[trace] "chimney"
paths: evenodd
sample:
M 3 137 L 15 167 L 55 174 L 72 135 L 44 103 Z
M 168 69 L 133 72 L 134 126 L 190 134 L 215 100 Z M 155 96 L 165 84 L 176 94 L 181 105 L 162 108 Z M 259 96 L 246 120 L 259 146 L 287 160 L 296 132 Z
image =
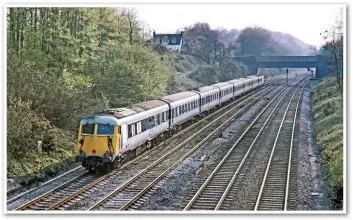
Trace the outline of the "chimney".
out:
M 184 31 L 181 31 L 181 35 L 183 36 Z
M 153 38 L 155 35 L 155 31 L 153 31 Z

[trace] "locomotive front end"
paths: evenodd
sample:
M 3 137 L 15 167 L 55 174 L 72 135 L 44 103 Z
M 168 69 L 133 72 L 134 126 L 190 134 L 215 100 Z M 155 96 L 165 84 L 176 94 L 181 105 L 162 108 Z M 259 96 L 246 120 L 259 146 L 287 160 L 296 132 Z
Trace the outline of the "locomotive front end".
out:
M 91 171 L 100 168 L 107 170 L 112 166 L 115 159 L 119 152 L 119 146 L 120 140 L 119 127 L 116 119 L 110 116 L 93 116 L 81 120 L 80 124 L 77 147 L 76 150 L 76 162 L 82 162 L 82 166 Z

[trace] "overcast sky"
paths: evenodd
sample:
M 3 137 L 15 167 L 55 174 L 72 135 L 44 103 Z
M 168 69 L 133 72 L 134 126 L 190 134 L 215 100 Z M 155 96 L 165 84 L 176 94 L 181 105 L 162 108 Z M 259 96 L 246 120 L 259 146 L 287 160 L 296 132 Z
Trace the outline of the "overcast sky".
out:
M 169 4 L 160 5 L 154 4 L 146 5 L 134 5 L 139 15 L 140 19 L 147 23 L 153 29 L 160 33 L 174 33 L 177 29 L 194 24 L 196 22 L 208 22 L 212 28 L 222 27 L 226 29 L 242 29 L 248 26 L 252 26 L 257 25 L 273 31 L 278 31 L 288 33 L 302 40 L 306 43 L 318 46 L 324 42 L 319 34 L 335 22 L 335 15 L 340 5 L 328 4 L 318 4 L 314 5 L 304 4 L 276 4 L 251 4 L 247 5 L 243 4 L 189 4 L 185 5 L 179 4 L 175 5 Z

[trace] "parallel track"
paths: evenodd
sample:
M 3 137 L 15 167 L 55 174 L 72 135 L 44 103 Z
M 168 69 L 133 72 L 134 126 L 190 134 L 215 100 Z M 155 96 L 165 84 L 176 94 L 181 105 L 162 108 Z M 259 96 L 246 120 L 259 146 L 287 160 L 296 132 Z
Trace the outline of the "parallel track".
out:
M 254 210 L 287 210 L 289 190 L 291 167 L 293 143 L 295 136 L 295 129 L 297 114 L 302 93 L 305 87 L 303 87 L 300 93 L 294 93 L 284 115 L 279 129 L 276 138 L 268 163 L 257 200 Z
M 281 102 L 287 98 L 286 94 L 292 89 L 286 89 L 284 95 L 280 93 L 269 103 L 253 121 L 232 147 L 223 159 L 217 166 L 191 199 L 185 207 L 184 210 L 214 210 L 220 209 L 224 201 L 231 201 L 231 198 L 226 198 L 231 190 L 233 183 L 238 176 L 243 177 L 245 174 L 246 170 L 240 170 L 245 163 L 249 165 L 247 159 L 250 153 L 254 154 L 255 151 L 251 151 L 259 136 Z M 237 190 L 233 188 L 232 191 Z

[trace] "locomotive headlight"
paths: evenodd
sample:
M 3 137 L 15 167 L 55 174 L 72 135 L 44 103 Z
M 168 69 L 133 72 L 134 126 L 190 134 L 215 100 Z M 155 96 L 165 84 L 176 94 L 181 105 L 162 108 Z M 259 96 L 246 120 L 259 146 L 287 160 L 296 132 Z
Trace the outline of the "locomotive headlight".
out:
M 96 154 L 96 150 L 92 150 L 92 154 Z

